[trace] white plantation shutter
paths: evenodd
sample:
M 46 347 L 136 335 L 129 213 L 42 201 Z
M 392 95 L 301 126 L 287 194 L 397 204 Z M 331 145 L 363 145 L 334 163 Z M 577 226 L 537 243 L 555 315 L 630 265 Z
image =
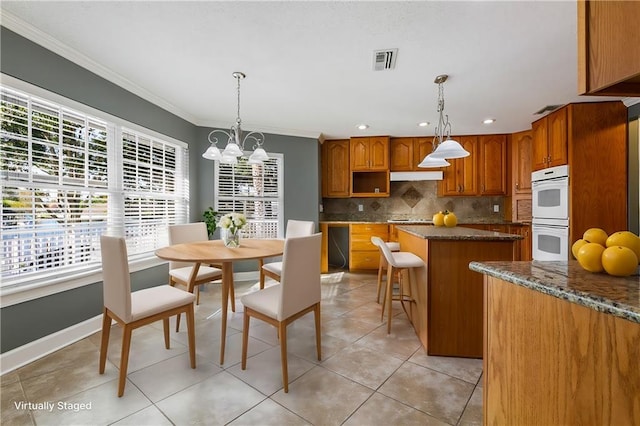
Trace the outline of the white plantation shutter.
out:
M 283 163 L 284 159 L 282 154 L 269 153 L 270 159 L 261 164 L 253 165 L 247 163 L 247 158 L 243 157 L 238 159 L 238 164 L 232 165 L 215 162 L 215 201 L 214 210 L 222 214 L 234 212 L 243 213 L 247 218 L 247 224 L 242 231 L 243 237 L 258 238 L 281 238 L 283 234 Z
M 0 87 L 2 114 L 2 127 L 0 137 L 0 190 L 3 202 L 0 212 L 1 230 L 0 287 L 41 284 L 67 273 L 95 272 L 100 269 L 99 236 L 105 233 L 125 236 L 131 257 L 151 257 L 155 248 L 168 243 L 166 225 L 170 223 L 185 223 L 188 216 L 188 155 L 184 144 L 160 140 L 140 133 L 7 87 Z
M 130 130 L 124 129 L 122 133 L 122 162 L 124 205 L 124 228 L 128 249 L 131 254 L 145 253 L 168 244 L 168 225 L 187 222 L 188 190 L 184 176 L 188 176 L 187 164 L 187 150 L 176 146 Z

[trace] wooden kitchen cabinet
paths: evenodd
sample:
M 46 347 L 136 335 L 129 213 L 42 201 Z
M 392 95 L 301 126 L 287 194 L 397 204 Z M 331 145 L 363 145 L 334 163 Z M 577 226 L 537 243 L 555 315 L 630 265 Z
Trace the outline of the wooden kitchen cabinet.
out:
M 414 170 L 414 139 L 409 137 L 402 137 L 398 138 L 390 138 L 390 167 L 391 171 L 410 171 Z
M 350 181 L 351 175 L 349 165 L 349 160 L 350 140 L 325 140 L 322 145 L 321 155 L 322 167 L 322 197 L 329 198 L 348 198 L 350 195 Z
M 417 166 L 429 153 L 433 152 L 433 137 L 418 137 L 414 138 L 406 137 L 390 138 L 390 167 L 391 171 L 423 171 L 426 170 Z
M 525 224 L 519 225 L 509 225 L 509 233 L 520 235 L 524 238 L 515 242 L 514 249 L 514 260 L 527 261 L 532 260 L 532 244 L 531 225 Z
M 389 136 L 379 136 L 377 137 L 354 137 L 350 139 L 350 157 L 351 171 L 389 171 Z
M 511 139 L 511 145 L 512 177 L 512 192 L 514 195 L 519 194 L 526 194 L 531 195 L 532 152 L 532 130 L 527 130 L 512 134 Z
M 533 140 L 532 153 L 532 170 L 537 170 L 567 164 L 568 154 L 568 150 L 567 146 L 568 142 L 567 135 L 568 131 L 567 112 L 567 105 L 532 123 Z
M 635 1 L 587 1 L 581 0 L 577 2 L 578 8 L 578 93 L 585 95 L 626 96 L 636 97 L 640 95 L 640 41 L 640 4 Z
M 478 137 L 479 157 L 478 177 L 479 185 L 479 195 L 485 196 L 494 195 L 506 195 L 508 190 L 507 183 L 507 135 L 501 134 L 495 134 L 491 135 L 483 135 Z
M 349 270 L 378 270 L 380 254 L 378 247 L 371 242 L 371 236 L 377 236 L 388 242 L 389 232 L 389 226 L 386 224 L 349 224 Z
M 478 195 L 478 136 L 456 136 L 451 138 L 460 143 L 464 149 L 471 153 L 466 158 L 452 159 L 446 160 L 452 165 L 443 168 L 443 180 L 438 182 L 438 196 L 473 196 Z

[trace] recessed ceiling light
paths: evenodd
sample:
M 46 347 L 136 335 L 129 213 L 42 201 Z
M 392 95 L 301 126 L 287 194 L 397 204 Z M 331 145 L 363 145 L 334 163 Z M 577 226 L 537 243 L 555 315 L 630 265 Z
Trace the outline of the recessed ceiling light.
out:
M 491 124 L 495 122 L 497 120 L 493 118 L 488 118 L 483 121 L 484 124 Z
M 429 125 L 431 123 L 427 122 L 422 122 L 418 123 L 418 126 L 423 127 L 425 127 Z
M 359 130 L 364 130 L 368 128 L 369 126 L 366 124 L 360 124 L 356 126 Z

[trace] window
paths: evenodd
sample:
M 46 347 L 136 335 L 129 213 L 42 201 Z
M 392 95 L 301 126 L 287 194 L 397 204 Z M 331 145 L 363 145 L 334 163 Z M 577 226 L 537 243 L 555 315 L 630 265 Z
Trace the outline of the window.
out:
M 241 157 L 235 165 L 225 164 L 215 161 L 215 201 L 214 210 L 222 214 L 233 212 L 243 213 L 247 218 L 247 225 L 242 231 L 243 236 L 254 238 L 277 238 L 283 236 L 283 214 L 282 209 L 284 204 L 283 195 L 283 154 L 269 153 L 270 159 L 265 161 L 261 164 L 248 164 L 246 157 Z
M 154 249 L 168 243 L 167 224 L 186 222 L 188 210 L 187 153 L 184 144 L 146 135 L 104 119 L 3 86 L 1 87 L 0 182 L 3 202 L 0 212 L 2 234 L 0 248 L 1 288 L 17 287 L 29 284 L 47 284 L 71 274 L 94 273 L 100 270 L 100 234 L 125 235 L 130 255 L 140 258 L 151 257 Z

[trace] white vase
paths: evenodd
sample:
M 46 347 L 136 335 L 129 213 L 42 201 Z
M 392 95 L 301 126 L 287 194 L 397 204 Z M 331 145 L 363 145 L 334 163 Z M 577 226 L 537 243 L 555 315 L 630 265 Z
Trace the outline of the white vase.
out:
M 240 246 L 240 230 L 236 229 L 232 230 L 231 228 L 221 228 L 221 238 L 225 246 L 231 248 L 235 248 Z

